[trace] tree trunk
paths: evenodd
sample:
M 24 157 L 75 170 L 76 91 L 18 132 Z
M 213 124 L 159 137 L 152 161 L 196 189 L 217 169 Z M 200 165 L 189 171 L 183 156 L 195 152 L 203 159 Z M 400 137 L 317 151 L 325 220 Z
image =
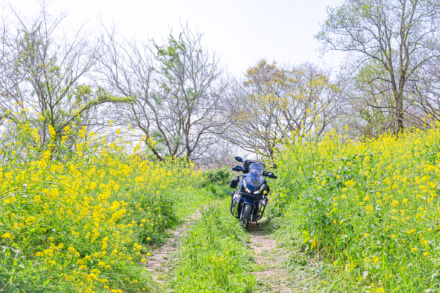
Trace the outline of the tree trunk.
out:
M 403 102 L 403 98 L 402 94 L 398 94 L 396 97 L 396 109 L 397 129 L 396 133 L 398 134 L 403 132 L 404 128 L 404 119 Z

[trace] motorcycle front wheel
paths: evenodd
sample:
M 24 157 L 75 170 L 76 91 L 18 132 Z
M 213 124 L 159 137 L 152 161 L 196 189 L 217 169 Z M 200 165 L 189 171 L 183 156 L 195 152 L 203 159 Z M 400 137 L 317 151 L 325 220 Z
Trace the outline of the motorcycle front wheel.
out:
M 243 214 L 241 221 L 243 228 L 248 229 L 248 226 L 252 209 L 252 206 L 250 205 L 245 204 Z

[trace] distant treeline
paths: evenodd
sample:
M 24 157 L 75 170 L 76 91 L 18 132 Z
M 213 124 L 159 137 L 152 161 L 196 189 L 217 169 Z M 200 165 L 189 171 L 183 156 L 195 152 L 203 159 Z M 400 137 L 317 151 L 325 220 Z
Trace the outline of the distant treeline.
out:
M 188 27 L 182 27 L 179 35 L 171 32 L 165 44 L 126 40 L 114 30 L 103 25 L 92 38 L 82 27 L 74 31 L 64 31 L 65 16 L 52 16 L 45 4 L 33 20 L 27 20 L 11 7 L 1 23 L 0 70 L 0 126 L 2 150 L 7 149 L 23 125 L 33 130 L 29 145 L 41 153 L 47 149 L 56 150 L 64 136 L 69 145 L 62 151 L 74 153 L 78 134 L 85 129 L 103 135 L 103 127 L 109 125 L 125 129 L 129 126 L 135 136 L 144 141 L 146 152 L 160 160 L 176 157 L 184 157 L 205 162 L 221 161 L 232 155 L 233 146 L 271 158 L 278 144 L 286 138 L 312 132 L 316 137 L 333 128 L 340 130 L 347 124 L 353 137 L 367 136 L 374 137 L 388 131 L 398 134 L 408 127 L 430 127 L 431 123 L 439 120 L 440 82 L 440 43 L 439 39 L 440 1 L 376 1 L 357 0 L 344 2 L 340 7 L 329 8 L 327 18 L 315 37 L 322 43 L 324 51 L 336 50 L 346 52 L 347 58 L 342 67 L 331 71 L 310 63 L 291 65 L 280 65 L 263 60 L 247 70 L 245 76 L 229 76 L 214 52 L 204 49 L 201 41 L 202 35 L 193 33 Z M 14 150 L 25 156 L 26 150 Z M 8 160 L 4 151 L 1 160 Z

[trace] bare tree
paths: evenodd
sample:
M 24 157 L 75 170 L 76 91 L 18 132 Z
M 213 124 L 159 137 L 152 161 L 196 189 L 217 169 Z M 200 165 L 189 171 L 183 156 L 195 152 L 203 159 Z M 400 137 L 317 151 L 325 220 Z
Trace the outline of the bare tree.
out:
M 381 112 L 386 111 L 393 114 L 396 126 L 395 131 L 400 133 L 405 126 L 404 122 L 410 120 L 412 111 L 406 111 L 411 104 L 410 97 L 414 91 L 412 87 L 415 83 L 423 83 L 423 80 L 418 80 L 424 67 L 430 62 L 440 57 L 439 45 L 440 13 L 440 0 L 351 0 L 338 7 L 328 9 L 328 16 L 320 33 L 316 36 L 324 45 L 325 50 L 337 50 L 351 53 L 349 64 L 353 70 L 361 71 L 367 69 L 368 75 L 363 75 L 359 82 L 370 84 L 379 84 L 372 88 L 364 87 L 363 90 L 367 90 L 370 102 L 379 101 L 384 101 L 384 98 L 375 98 L 383 93 L 391 94 L 392 100 L 385 103 L 370 103 L 371 107 Z
M 423 83 L 417 82 L 412 81 L 412 87 L 411 87 L 414 91 L 413 95 L 418 98 L 414 100 L 414 104 L 422 110 L 424 115 L 420 114 L 416 116 L 419 120 L 419 123 L 423 124 L 434 121 L 440 121 L 440 63 L 438 58 L 429 63 L 423 71 L 418 73 L 416 80 L 423 80 Z
M 115 32 L 107 32 L 108 44 L 111 48 L 101 61 L 102 71 L 108 84 L 115 93 L 133 97 L 136 102 L 128 106 L 118 109 L 120 119 L 131 124 L 145 136 L 145 142 L 149 148 L 159 160 L 163 160 L 164 156 L 181 157 L 192 159 L 202 158 L 216 142 L 216 135 L 224 133 L 227 116 L 222 107 L 222 97 L 228 83 L 223 80 L 217 57 L 201 48 L 201 35 L 195 35 L 187 28 L 176 38 L 171 33 L 165 46 L 132 43 L 128 46 L 122 46 L 115 41 Z
M 327 127 L 332 123 L 338 113 L 336 110 L 340 103 L 340 90 L 338 85 L 330 81 L 327 73 L 310 63 L 306 63 L 293 67 L 288 73 L 292 86 L 290 90 L 280 102 L 280 106 L 289 131 L 296 131 L 302 135 L 305 133 L 315 132 L 318 136 L 322 134 Z
M 282 115 L 277 106 L 276 98 L 271 96 L 264 100 L 258 95 L 248 88 L 237 82 L 232 86 L 229 98 L 229 104 L 232 120 L 232 125 L 229 131 L 225 135 L 230 142 L 238 146 L 247 152 L 254 153 L 261 153 L 268 157 L 271 157 L 278 139 L 283 139 L 285 134 L 285 128 L 282 122 Z
M 17 125 L 25 120 L 32 127 L 38 129 L 40 139 L 38 147 L 45 148 L 50 140 L 49 126 L 53 129 L 52 142 L 56 144 L 61 138 L 67 126 L 73 131 L 91 123 L 92 113 L 100 104 L 108 102 L 125 102 L 130 100 L 123 98 L 115 98 L 102 88 L 89 85 L 90 80 L 86 77 L 92 70 L 99 56 L 98 46 L 87 38 L 85 32 L 81 29 L 68 34 L 62 33 L 61 24 L 65 18 L 64 14 L 58 17 L 52 17 L 43 1 L 40 14 L 32 21 L 25 21 L 23 17 L 10 6 L 12 20 L 3 20 L 2 35 L 2 61 L 0 70 L 4 73 L 0 79 L 0 116 Z M 5 23 L 10 23 L 13 28 L 6 28 Z

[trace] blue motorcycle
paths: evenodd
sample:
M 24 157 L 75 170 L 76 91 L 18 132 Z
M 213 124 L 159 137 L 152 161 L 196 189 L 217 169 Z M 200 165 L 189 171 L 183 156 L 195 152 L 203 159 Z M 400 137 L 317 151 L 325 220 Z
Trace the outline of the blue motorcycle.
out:
M 244 228 L 247 229 L 249 222 L 256 222 L 262 218 L 268 201 L 267 197 L 270 191 L 270 189 L 264 177 L 275 179 L 277 178 L 273 173 L 264 171 L 266 165 L 256 160 L 244 160 L 240 157 L 234 157 L 238 162 L 242 162 L 244 166 L 237 166 L 231 169 L 234 171 L 243 172 L 243 176 L 237 176 L 232 179 L 229 186 L 236 189 L 232 194 L 232 199 L 230 209 L 231 214 L 239 220 Z

